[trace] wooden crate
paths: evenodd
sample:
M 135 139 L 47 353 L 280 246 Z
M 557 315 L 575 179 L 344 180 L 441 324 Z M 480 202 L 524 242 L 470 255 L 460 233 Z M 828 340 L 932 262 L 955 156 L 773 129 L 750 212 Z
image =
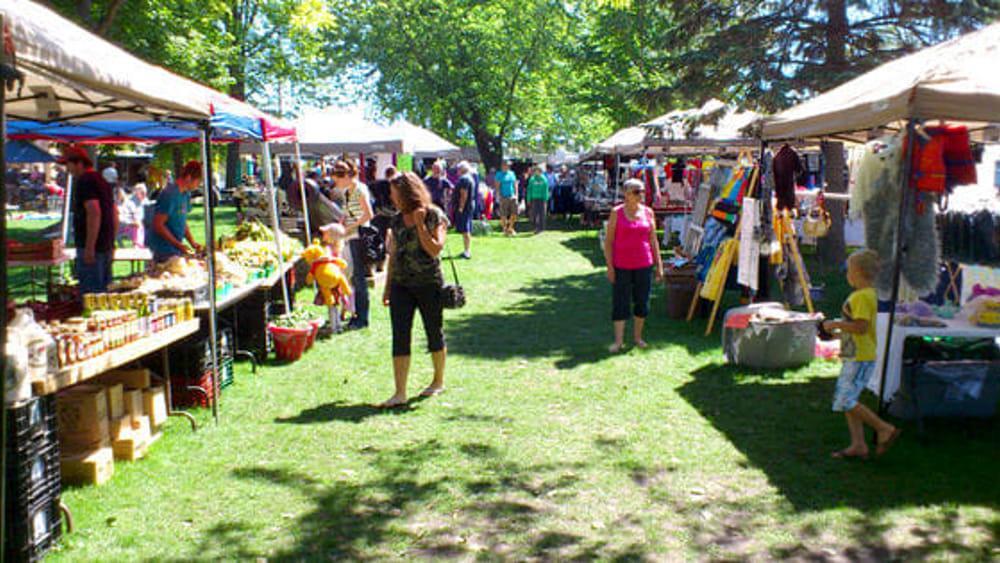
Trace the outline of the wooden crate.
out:
M 147 389 L 143 391 L 144 413 L 150 418 L 150 425 L 153 430 L 157 429 L 167 420 L 167 409 L 165 388 L 162 386 L 158 386 Z
M 133 425 L 124 428 L 118 440 L 111 443 L 115 460 L 130 461 L 135 461 L 144 457 L 152 441 L 152 436 L 149 417 L 145 416 L 133 417 Z
M 61 458 L 60 469 L 63 483 L 77 485 L 101 485 L 110 480 L 114 472 L 114 460 L 112 447 L 106 446 L 95 450 Z

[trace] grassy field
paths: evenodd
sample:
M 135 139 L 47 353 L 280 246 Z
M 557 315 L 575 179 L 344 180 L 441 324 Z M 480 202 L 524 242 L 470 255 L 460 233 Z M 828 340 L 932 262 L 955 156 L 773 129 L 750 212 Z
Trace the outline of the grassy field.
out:
M 375 304 L 371 329 L 322 341 L 297 364 L 268 366 L 252 376 L 247 364 L 238 365 L 236 384 L 223 395 L 221 425 L 213 426 L 207 413 L 196 413 L 205 427 L 194 434 L 182 419 L 172 419 L 148 460 L 117 464 L 115 478 L 106 486 L 71 489 L 64 496 L 76 519 L 77 531 L 65 538 L 52 560 L 276 560 L 452 558 L 494 560 L 604 559 L 609 560 L 680 559 L 995 559 L 1000 557 L 1000 424 L 933 424 L 922 442 L 909 425 L 897 448 L 877 463 L 832 461 L 828 453 L 846 442 L 846 425 L 828 409 L 838 365 L 821 362 L 786 373 L 755 373 L 725 365 L 717 334 L 703 338 L 704 323 L 666 320 L 662 289 L 656 290 L 647 335 L 652 349 L 608 356 L 610 295 L 593 233 L 567 229 L 534 236 L 476 238 L 471 261 L 459 263 L 470 305 L 445 314 L 450 351 L 446 394 L 386 413 L 369 406 L 391 395 L 388 314 Z M 415 357 L 411 388 L 414 395 L 430 380 L 430 357 Z M 825 309 L 836 310 L 845 288 L 830 281 Z M 424 344 L 418 330 L 414 350 Z

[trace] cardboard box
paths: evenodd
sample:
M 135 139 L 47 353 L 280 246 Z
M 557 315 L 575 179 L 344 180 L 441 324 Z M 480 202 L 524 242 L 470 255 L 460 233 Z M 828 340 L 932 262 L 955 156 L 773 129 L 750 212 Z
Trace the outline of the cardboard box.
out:
M 142 389 L 127 389 L 123 392 L 124 412 L 125 415 L 130 415 L 134 418 L 142 416 L 145 414 L 143 402 L 144 402 Z
M 167 410 L 165 388 L 162 386 L 157 386 L 143 391 L 144 407 L 144 412 L 150 419 L 150 424 L 152 428 L 159 428 L 166 420 L 168 415 Z
M 108 399 L 108 412 L 109 416 L 112 420 L 122 417 L 124 414 L 124 410 L 123 393 L 124 389 L 122 384 L 112 384 L 106 386 L 106 390 Z
M 100 485 L 110 480 L 114 471 L 114 461 L 112 448 L 108 446 L 91 451 L 69 456 L 61 457 L 60 466 L 62 480 L 65 484 L 80 485 Z
M 112 443 L 114 458 L 118 460 L 133 461 L 144 457 L 152 437 L 149 417 L 145 416 L 133 417 L 133 425 L 123 432 L 120 439 Z
M 132 369 L 126 370 L 122 369 L 111 371 L 100 376 L 98 379 L 102 384 L 121 384 L 127 389 L 144 389 L 151 386 L 152 376 L 151 372 L 147 369 Z
M 93 450 L 108 441 L 109 433 L 107 394 L 104 387 L 96 385 L 80 385 L 59 393 L 56 401 L 59 432 L 59 440 L 63 450 L 69 453 L 79 453 Z
M 130 415 L 123 415 L 123 416 L 109 421 L 109 437 L 112 442 L 118 441 L 128 437 L 133 429 L 133 417 Z

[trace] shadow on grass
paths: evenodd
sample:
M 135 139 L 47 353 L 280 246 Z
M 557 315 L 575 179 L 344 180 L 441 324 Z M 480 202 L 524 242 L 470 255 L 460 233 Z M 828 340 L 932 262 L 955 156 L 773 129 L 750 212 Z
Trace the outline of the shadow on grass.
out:
M 797 511 L 813 511 L 847 506 L 867 511 L 931 504 L 954 503 L 1000 509 L 1000 483 L 994 470 L 1000 463 L 1000 425 L 995 421 L 982 431 L 957 437 L 953 428 L 938 426 L 924 445 L 914 439 L 915 429 L 905 427 L 907 433 L 885 458 L 869 463 L 848 463 L 830 458 L 830 452 L 846 444 L 848 436 L 843 417 L 829 411 L 835 379 L 829 377 L 795 381 L 773 379 L 771 373 L 750 375 L 740 368 L 724 365 L 709 365 L 692 372 L 693 379 L 680 388 L 679 393 L 721 432 L 746 456 L 750 463 L 764 471 L 772 483 Z
M 447 332 L 450 350 L 461 355 L 501 360 L 556 357 L 555 366 L 561 369 L 571 369 L 579 365 L 597 363 L 610 357 L 607 348 L 611 341 L 611 289 L 603 273 L 569 275 L 559 278 L 537 280 L 517 290 L 525 298 L 517 303 L 491 311 L 470 314 L 448 321 Z M 689 324 L 681 320 L 666 319 L 663 313 L 663 287 L 658 285 L 654 287 L 650 313 L 644 339 L 654 348 L 679 345 L 696 354 L 718 348 L 715 338 L 703 338 L 704 321 Z
M 265 557 L 274 561 L 333 559 L 353 560 L 443 558 L 522 560 L 529 558 L 545 560 L 587 559 L 640 560 L 647 554 L 640 545 L 630 545 L 618 552 L 604 541 L 564 530 L 546 529 L 544 520 L 557 512 L 559 495 L 575 495 L 582 463 L 527 465 L 508 459 L 489 444 L 471 442 L 448 447 L 433 439 L 393 449 L 361 449 L 358 454 L 367 458 L 372 476 L 363 480 L 323 483 L 293 470 L 250 465 L 233 470 L 235 477 L 282 487 L 313 500 L 315 508 L 298 518 L 295 546 L 276 553 L 253 553 L 238 536 L 240 532 L 253 532 L 237 522 L 214 527 L 204 535 L 198 552 L 214 558 L 246 558 Z M 458 479 L 451 476 L 428 477 L 423 474 L 441 459 L 456 455 L 480 468 L 474 478 Z M 448 514 L 429 512 L 429 508 L 448 502 Z
M 349 404 L 343 401 L 336 401 L 304 410 L 294 417 L 276 418 L 275 422 L 279 423 L 302 424 L 316 424 L 337 421 L 359 423 L 374 416 L 397 415 L 406 413 L 414 410 L 418 404 L 427 399 L 424 397 L 413 397 L 405 405 L 390 409 L 382 408 L 372 404 L 362 403 Z

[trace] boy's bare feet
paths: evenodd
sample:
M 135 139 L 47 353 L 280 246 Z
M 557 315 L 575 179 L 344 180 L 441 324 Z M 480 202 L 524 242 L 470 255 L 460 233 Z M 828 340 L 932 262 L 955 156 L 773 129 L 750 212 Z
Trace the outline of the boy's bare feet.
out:
M 831 457 L 835 459 L 857 459 L 866 460 L 869 456 L 867 449 L 862 449 L 846 448 L 832 453 Z
M 620 343 L 615 343 L 610 346 L 609 345 L 608 351 L 613 354 L 619 353 L 622 349 L 623 345 Z
M 644 340 L 640 339 L 635 341 L 635 346 L 640 349 L 644 349 L 648 348 L 648 345 Z
M 880 434 L 878 438 L 878 443 L 876 449 L 876 456 L 879 457 L 885 454 L 892 446 L 901 434 L 902 430 L 898 428 L 894 428 L 888 435 L 884 437 Z

